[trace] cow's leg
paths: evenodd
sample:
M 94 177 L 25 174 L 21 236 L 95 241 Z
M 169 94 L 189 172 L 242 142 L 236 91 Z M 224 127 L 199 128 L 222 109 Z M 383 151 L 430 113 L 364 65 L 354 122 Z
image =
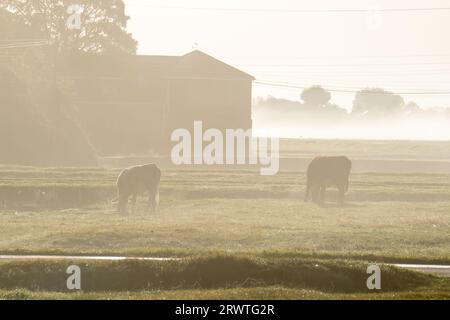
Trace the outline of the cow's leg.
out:
M 153 187 L 155 188 L 150 188 L 148 192 L 149 194 L 149 200 L 148 198 L 149 208 L 151 212 L 157 211 L 156 210 L 158 204 L 157 197 L 159 196 L 157 187 Z
M 312 188 L 312 192 L 311 190 L 312 195 L 312 199 L 314 203 L 319 203 L 320 200 L 319 199 L 320 185 L 313 185 Z
M 345 200 L 345 191 L 346 189 L 344 185 L 342 185 L 338 187 L 339 195 L 339 204 L 342 205 L 344 204 Z
M 131 205 L 132 206 L 131 213 L 134 214 L 135 212 L 135 207 L 137 195 L 138 194 L 134 193 L 132 194 Z
M 320 204 L 324 204 L 325 200 L 326 186 L 321 186 L 320 189 L 320 195 L 319 202 Z
M 309 196 L 311 189 L 310 183 L 308 181 L 306 188 L 305 196 L 304 201 L 305 202 L 307 202 L 309 198 Z
M 127 214 L 127 206 L 129 195 L 124 193 L 119 195 L 118 205 L 118 209 L 119 213 L 123 214 Z
M 154 212 L 156 208 L 156 203 L 155 198 L 156 194 L 154 192 L 150 192 L 148 201 L 149 207 L 150 212 Z

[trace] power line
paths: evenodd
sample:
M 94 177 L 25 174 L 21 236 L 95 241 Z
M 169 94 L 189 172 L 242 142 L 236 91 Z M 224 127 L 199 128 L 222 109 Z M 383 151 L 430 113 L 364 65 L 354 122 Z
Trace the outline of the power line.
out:
M 39 42 L 48 41 L 47 39 L 43 38 L 38 38 L 34 39 L 0 39 L 0 43 L 5 42 L 13 43 L 22 42 Z
M 408 84 L 408 89 L 404 89 L 405 81 L 395 81 L 393 82 L 388 82 L 390 88 L 395 91 L 446 91 L 450 86 L 450 81 L 442 82 L 443 81 L 428 82 L 413 82 Z M 331 82 L 327 80 L 325 83 L 327 87 L 343 88 L 348 89 L 359 89 L 363 87 L 382 87 L 386 86 L 386 81 L 382 80 L 367 82 L 356 81 L 348 82 L 337 81 L 334 79 L 335 81 L 331 80 Z M 295 82 L 295 84 L 303 87 L 307 87 L 311 84 L 322 83 L 323 78 L 304 78 L 297 81 L 301 82 Z M 279 83 L 283 84 L 286 83 L 290 84 L 297 80 L 282 80 L 281 79 L 269 81 L 272 83 Z M 425 89 L 424 88 L 425 83 L 426 84 Z
M 237 64 L 238 66 L 247 67 L 266 67 L 270 68 L 277 67 L 285 68 L 300 67 L 353 67 L 376 66 L 410 66 L 433 65 L 450 65 L 450 62 L 419 62 L 417 63 L 366 63 L 360 64 L 362 63 L 344 64 Z
M 48 43 L 44 42 L 36 42 L 32 43 L 25 43 L 7 44 L 1 44 L 0 42 L 0 48 L 7 48 L 22 47 L 38 45 L 45 45 Z
M 371 74 L 367 73 L 355 74 L 290 74 L 268 73 L 252 73 L 256 79 L 271 79 L 276 82 L 281 81 L 281 82 L 285 81 L 289 83 L 300 81 L 308 81 L 306 82 L 315 81 L 333 81 L 337 83 L 358 83 L 362 81 L 383 81 L 388 83 L 393 82 L 404 82 L 402 83 L 416 82 L 429 83 L 430 81 L 438 83 L 450 82 L 450 73 L 442 75 L 437 73 L 435 74 L 397 74 L 393 73 L 379 74 Z
M 300 89 L 305 89 L 311 86 L 305 86 L 294 84 L 288 83 L 284 83 L 269 81 L 258 80 L 253 82 L 256 84 L 271 86 L 280 87 Z M 450 95 L 450 91 L 421 91 L 423 92 L 415 91 L 408 92 L 393 92 L 394 94 L 413 95 Z M 354 90 L 350 90 L 343 88 L 345 89 L 327 89 L 327 91 L 341 93 L 355 93 L 368 88 L 361 88 Z M 374 92 L 373 94 L 382 94 Z M 372 94 L 369 91 L 368 94 Z M 324 85 L 323 87 L 328 88 Z
M 301 56 L 297 55 L 293 56 L 261 56 L 266 59 L 289 60 L 300 60 L 323 59 L 381 59 L 402 58 L 425 57 L 450 57 L 450 53 L 429 53 L 427 54 L 408 54 L 386 55 L 319 55 Z M 246 56 L 240 56 L 226 57 L 222 56 L 221 58 L 224 60 L 243 60 L 247 59 L 250 61 L 254 61 L 254 58 Z
M 427 12 L 450 11 L 450 7 L 437 7 L 427 8 L 423 7 L 419 8 L 391 8 L 369 9 L 280 9 L 272 8 L 268 9 L 246 8 L 228 8 L 220 7 L 216 8 L 212 7 L 198 7 L 176 6 L 155 6 L 141 1 L 133 3 L 133 1 L 128 0 L 125 5 L 136 6 L 142 6 L 142 5 L 151 7 L 155 9 L 178 9 L 183 10 L 206 11 L 233 12 L 265 13 L 299 13 L 303 14 L 326 13 L 359 13 L 363 12 L 365 13 L 374 11 L 381 12 Z
M 44 42 L 39 42 L 31 43 L 33 42 L 27 43 L 12 44 L 4 45 L 0 44 L 0 50 L 5 49 L 10 49 L 23 48 L 39 46 L 43 46 L 48 45 L 48 41 Z
M 322 86 L 325 88 L 335 89 L 337 90 L 346 89 L 351 90 L 358 91 L 368 88 L 354 85 L 343 85 L 333 84 L 327 83 L 329 84 Z M 423 92 L 428 92 L 426 91 L 430 89 L 420 89 L 416 88 L 412 89 L 411 88 L 407 89 L 404 88 L 400 89 L 399 88 L 395 89 L 392 88 L 389 90 L 394 91 L 406 91 L 410 92 L 414 91 Z M 306 88 L 311 87 L 311 85 L 301 84 L 296 84 L 296 86 L 298 86 L 302 88 Z M 288 83 L 280 82 L 276 82 L 276 84 L 290 84 Z M 264 84 L 269 83 L 269 82 L 264 81 L 263 80 Z M 378 89 L 378 86 L 371 86 L 373 87 L 377 87 Z M 275 82 L 270 82 L 270 84 L 274 83 Z M 438 90 L 434 90 L 432 91 L 436 91 Z M 258 81 L 254 81 L 257 82 L 258 84 Z
M 389 76 L 387 77 L 396 76 L 450 76 L 450 71 L 447 67 L 446 69 L 441 68 L 439 69 L 419 69 L 397 70 L 332 70 L 334 71 L 328 70 L 253 70 L 252 74 L 253 73 L 275 76 L 303 76 L 308 77 L 315 76 L 319 77 L 328 76 L 337 76 L 341 77 L 346 76 Z

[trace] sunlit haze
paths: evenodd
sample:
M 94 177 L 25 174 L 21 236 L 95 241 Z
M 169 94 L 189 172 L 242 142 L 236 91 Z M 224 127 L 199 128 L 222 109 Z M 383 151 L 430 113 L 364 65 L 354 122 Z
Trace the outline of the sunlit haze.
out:
M 219 1 L 215 0 L 169 1 L 145 0 L 126 0 L 127 14 L 131 17 L 128 28 L 139 42 L 138 53 L 143 54 L 181 55 L 197 48 L 239 68 L 255 76 L 257 80 L 287 83 L 302 86 L 319 84 L 328 89 L 355 91 L 359 88 L 379 87 L 401 93 L 450 92 L 450 43 L 445 36 L 450 29 L 450 11 L 383 11 L 371 22 L 370 10 L 404 8 L 445 7 L 449 1 L 441 0 L 424 1 L 416 0 L 383 1 L 351 0 L 341 2 L 326 0 L 311 1 L 275 0 Z M 405 100 L 414 101 L 424 108 L 450 106 L 450 94 L 404 94 Z M 253 97 L 268 95 L 298 100 L 300 89 L 274 87 L 254 84 Z M 354 93 L 333 92 L 332 101 L 345 108 L 350 110 Z M 363 10 L 355 12 L 351 11 L 320 11 L 329 10 Z

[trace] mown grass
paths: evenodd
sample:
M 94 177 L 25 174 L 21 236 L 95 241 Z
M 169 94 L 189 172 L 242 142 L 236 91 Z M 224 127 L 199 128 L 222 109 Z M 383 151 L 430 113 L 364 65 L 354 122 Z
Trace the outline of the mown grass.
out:
M 64 289 L 68 261 L 0 262 L 0 297 L 47 298 L 189 298 L 233 298 L 373 298 L 389 299 L 418 298 L 448 298 L 448 281 L 383 266 L 383 292 L 373 295 L 365 291 L 366 267 L 368 263 L 450 263 L 450 176 L 427 174 L 352 174 L 348 203 L 343 208 L 335 204 L 335 192 L 330 192 L 327 205 L 321 207 L 302 201 L 305 181 L 304 173 L 283 172 L 271 177 L 260 176 L 257 172 L 245 170 L 167 170 L 163 172 L 160 209 L 155 213 L 147 213 L 143 199 L 138 202 L 136 214 L 126 217 L 117 215 L 111 201 L 115 196 L 114 183 L 118 170 L 94 169 L 1 167 L 0 172 L 0 254 L 66 254 L 185 257 L 196 257 L 188 262 L 155 263 L 151 262 L 102 263 L 73 261 L 84 265 L 87 271 L 83 276 L 93 287 L 86 286 L 83 293 L 66 293 Z M 216 255 L 233 257 L 227 260 L 212 257 Z
M 392 159 L 415 160 L 450 160 L 450 141 L 415 141 L 399 140 L 395 141 L 391 140 L 337 140 L 315 139 L 282 139 L 280 143 L 280 153 L 286 156 L 300 157 L 304 156 L 311 157 L 322 154 L 333 155 L 340 155 L 344 154 L 352 158 L 365 159 Z
M 74 209 L 43 211 L 8 211 L 0 214 L 0 252 L 57 252 L 119 254 L 151 253 L 157 251 L 175 252 L 179 251 L 218 250 L 237 252 L 264 251 L 333 253 L 339 255 L 366 255 L 450 261 L 448 245 L 450 241 L 448 211 L 439 203 L 407 203 L 373 202 L 345 208 L 336 207 L 322 208 L 296 200 L 283 200 L 282 210 L 278 199 L 242 199 L 238 201 L 222 199 L 192 200 L 164 199 L 161 204 L 160 211 L 152 214 L 145 213 L 144 205 L 140 204 L 136 216 L 123 217 L 116 214 L 112 205 L 103 205 Z
M 115 197 L 114 180 L 118 170 L 70 169 L 30 169 L 39 181 L 25 186 L 19 182 L 27 180 L 28 170 L 13 169 L 13 177 L 9 169 L 0 170 L 0 205 L 5 200 L 5 206 L 0 209 L 0 253 L 72 253 L 139 255 L 167 255 L 214 251 L 237 252 L 268 252 L 303 255 L 323 254 L 338 257 L 371 257 L 385 261 L 450 261 L 450 180 L 448 176 L 418 174 L 414 175 L 356 174 L 351 176 L 351 186 L 347 206 L 339 207 L 333 202 L 335 193 L 330 191 L 328 205 L 321 207 L 302 201 L 304 189 L 304 174 L 289 172 L 272 177 L 264 177 L 253 171 L 163 171 L 160 210 L 156 213 L 148 213 L 142 200 L 138 204 L 136 215 L 126 217 L 118 216 L 110 199 Z M 79 181 L 81 187 L 68 185 L 70 179 Z M 45 193 L 41 198 L 35 199 L 37 191 Z

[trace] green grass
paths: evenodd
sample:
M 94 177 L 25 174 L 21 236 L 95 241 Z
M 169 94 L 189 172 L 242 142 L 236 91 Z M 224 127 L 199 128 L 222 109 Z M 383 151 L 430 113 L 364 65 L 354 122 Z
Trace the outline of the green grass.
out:
M 364 203 L 359 206 L 322 208 L 296 200 L 284 200 L 280 211 L 279 201 L 262 199 L 242 199 L 235 201 L 220 199 L 172 201 L 168 200 L 163 201 L 159 212 L 152 214 L 139 213 L 126 218 L 115 214 L 113 207 L 108 205 L 73 209 L 33 212 L 29 211 L 10 211 L 0 215 L 0 252 L 47 252 L 53 250 L 77 252 L 122 253 L 137 251 L 198 249 L 203 250 L 229 250 L 233 251 L 270 250 L 320 252 L 371 254 L 381 256 L 396 256 L 450 260 L 448 246 L 450 242 L 448 214 L 443 207 L 434 203 L 408 203 L 382 202 Z M 141 206 L 137 209 L 143 211 L 145 207 Z
M 450 299 L 448 292 L 433 291 L 425 292 L 401 292 L 381 293 L 377 292 L 369 293 L 329 293 L 312 290 L 280 287 L 278 286 L 270 286 L 266 287 L 244 288 L 212 289 L 201 289 L 183 290 L 179 289 L 171 290 L 145 290 L 137 292 L 132 292 L 128 291 L 122 292 L 66 292 L 44 291 L 35 291 L 23 289 L 9 290 L 0 290 L 0 299 L 17 300 L 33 299 L 46 300 L 62 300 L 66 299 L 75 300 L 257 300 L 272 299 L 295 300 L 359 300 L 363 299 L 368 300 L 403 300 Z
M 69 178 L 78 181 L 81 186 L 67 186 L 64 177 L 64 170 L 58 169 L 56 174 L 44 171 L 35 178 L 42 181 L 31 186 L 23 186 L 18 181 L 25 180 L 27 173 L 14 173 L 16 182 L 5 185 L 11 192 L 2 194 L 7 207 L 0 211 L 0 252 L 48 252 L 140 254 L 159 252 L 207 251 L 216 250 L 237 252 L 260 251 L 275 251 L 309 253 L 326 253 L 338 255 L 371 255 L 377 257 L 401 257 L 405 259 L 450 261 L 448 245 L 450 241 L 450 180 L 448 176 L 419 174 L 413 175 L 360 174 L 352 176 L 348 203 L 344 208 L 334 204 L 335 192 L 330 192 L 328 206 L 320 207 L 302 201 L 304 189 L 304 173 L 282 173 L 273 177 L 265 177 L 250 171 L 165 171 L 163 175 L 160 210 L 156 213 L 147 213 L 143 200 L 138 203 L 136 215 L 127 217 L 118 216 L 110 200 L 115 196 L 114 181 L 117 171 L 93 170 L 86 176 L 70 169 L 65 173 Z M 35 192 L 45 190 L 45 197 L 37 197 Z M 11 173 L 6 170 L 2 175 L 8 178 Z
M 322 293 L 331 295 L 362 295 L 370 293 L 366 286 L 366 269 L 368 264 L 360 261 L 340 260 L 302 259 L 290 258 L 286 259 L 250 258 L 227 255 L 212 255 L 207 256 L 168 261 L 121 261 L 117 262 L 69 261 L 16 261 L 0 263 L 0 288 L 4 295 L 12 295 L 23 290 L 38 292 L 68 293 L 66 286 L 66 267 L 76 263 L 81 269 L 83 293 L 116 292 L 130 292 L 134 295 L 139 292 L 164 292 L 185 290 L 209 290 L 254 289 L 272 288 L 276 287 L 313 293 Z M 381 264 L 382 288 L 378 293 L 410 293 L 440 296 L 450 298 L 450 278 L 443 279 Z
M 280 143 L 281 154 L 285 156 L 298 157 L 313 157 L 320 154 L 337 155 L 345 154 L 351 158 L 375 160 L 376 159 L 417 160 L 427 160 L 450 161 L 450 141 L 435 141 L 381 140 L 337 140 L 315 139 L 282 139 Z
M 258 172 L 245 170 L 163 170 L 160 209 L 155 213 L 147 213 L 143 199 L 139 201 L 135 215 L 127 217 L 118 216 L 111 201 L 115 196 L 114 182 L 119 170 L 96 169 L 0 167 L 0 254 L 22 254 L 27 253 L 116 255 L 197 257 L 219 253 L 250 261 L 284 261 L 308 263 L 316 260 L 329 267 L 337 263 L 348 265 L 359 265 L 359 272 L 369 263 L 392 262 L 417 262 L 450 263 L 450 175 L 414 174 L 352 174 L 347 206 L 341 208 L 334 203 L 336 192 L 330 192 L 328 205 L 321 207 L 302 201 L 305 181 L 304 173 L 282 172 L 275 176 L 260 176 Z M 186 287 L 175 289 L 169 286 L 139 288 L 128 295 L 129 287 L 118 287 L 106 294 L 101 286 L 88 293 L 57 293 L 55 287 L 37 288 L 23 284 L 16 289 L 13 285 L 0 292 L 0 296 L 32 298 L 40 297 L 105 298 L 131 298 L 212 297 L 349 298 L 448 298 L 441 285 L 434 282 L 404 289 L 395 288 L 390 293 L 370 294 L 356 290 L 330 291 L 327 286 L 312 285 L 299 282 L 295 285 L 275 279 L 277 281 L 255 282 L 250 289 L 222 284 L 220 288 L 205 288 Z M 55 265 L 43 263 L 37 266 L 32 263 L 23 278 L 45 265 L 56 273 Z M 27 264 L 17 262 L 11 270 L 23 270 Z M 293 275 L 298 268 L 287 267 Z M 13 284 L 21 279 L 16 273 Z

